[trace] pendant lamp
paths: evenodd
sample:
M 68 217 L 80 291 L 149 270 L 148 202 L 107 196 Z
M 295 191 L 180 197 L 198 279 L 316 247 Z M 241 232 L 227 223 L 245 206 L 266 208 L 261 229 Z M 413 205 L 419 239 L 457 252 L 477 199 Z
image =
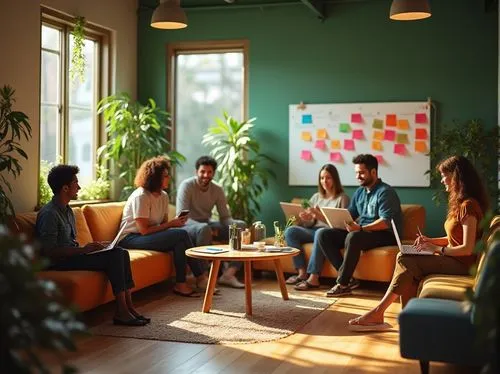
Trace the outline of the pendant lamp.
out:
M 187 19 L 186 15 L 184 11 L 180 6 L 180 0 L 160 0 L 160 4 L 158 6 L 154 11 L 151 20 L 151 26 L 155 28 L 164 29 L 181 29 L 187 27 Z
M 394 20 L 403 21 L 407 21 L 423 19 L 427 18 L 431 16 L 430 6 L 428 0 L 393 0 L 390 10 L 390 19 Z

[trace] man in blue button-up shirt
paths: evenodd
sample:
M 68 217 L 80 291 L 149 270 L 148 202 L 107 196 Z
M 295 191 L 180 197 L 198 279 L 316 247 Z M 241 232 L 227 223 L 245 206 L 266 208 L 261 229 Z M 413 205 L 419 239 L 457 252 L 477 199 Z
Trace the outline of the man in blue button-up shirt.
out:
M 319 247 L 338 272 L 336 285 L 327 292 L 326 296 L 335 297 L 350 294 L 353 288 L 359 285 L 352 277 L 362 251 L 372 249 L 377 247 L 396 244 L 395 237 L 391 228 L 391 220 L 394 219 L 398 232 L 402 233 L 402 215 L 400 201 L 396 191 L 378 177 L 378 160 L 370 154 L 362 154 L 354 157 L 355 171 L 360 187 L 355 191 L 348 208 L 354 221 L 345 223 L 345 229 L 327 229 L 320 232 L 317 239 Z M 341 256 L 340 248 L 345 248 L 344 257 Z

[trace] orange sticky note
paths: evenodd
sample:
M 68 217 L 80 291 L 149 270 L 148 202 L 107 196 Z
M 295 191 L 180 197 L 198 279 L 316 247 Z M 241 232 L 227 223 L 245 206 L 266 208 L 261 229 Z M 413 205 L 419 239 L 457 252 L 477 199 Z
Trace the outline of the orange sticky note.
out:
M 341 144 L 340 140 L 332 140 L 331 143 L 331 148 L 334 149 L 341 149 Z
M 387 114 L 386 117 L 386 126 L 396 126 L 397 124 L 397 116 L 394 114 Z
M 328 135 L 327 136 L 327 132 L 326 129 L 318 129 L 316 133 L 317 140 L 318 139 L 326 139 Z
M 395 135 L 396 135 L 395 131 L 391 130 L 385 130 L 384 135 L 384 140 L 393 141 L 395 140 Z
M 345 139 L 344 142 L 344 149 L 347 150 L 355 150 L 355 145 L 353 140 L 349 139 Z
M 312 155 L 311 151 L 306 150 L 302 150 L 301 153 L 301 159 L 307 161 L 311 161 L 312 159 Z
M 427 129 L 423 128 L 417 128 L 415 131 L 415 138 L 420 140 L 424 140 L 428 138 Z
M 363 123 L 363 119 L 361 113 L 352 113 L 351 116 L 351 123 L 356 123 L 360 124 Z
M 384 140 L 384 132 L 380 131 L 374 131 L 373 134 L 373 139 L 376 140 Z
M 400 155 L 405 155 L 406 153 L 406 146 L 403 144 L 394 144 L 394 153 Z
M 323 150 L 326 148 L 326 145 L 324 140 L 316 140 L 315 144 L 315 148 Z
M 397 128 L 401 130 L 408 130 L 409 128 L 409 124 L 408 120 L 404 119 L 401 119 L 397 121 Z
M 353 139 L 357 139 L 359 140 L 364 139 L 364 135 L 363 130 L 353 130 L 352 133 L 352 137 Z
M 377 151 L 381 151 L 383 150 L 382 143 L 379 141 L 372 141 L 372 149 Z
M 335 162 L 343 162 L 343 158 L 341 153 L 339 152 L 330 152 L 330 161 Z
M 416 140 L 415 143 L 415 151 L 421 153 L 427 153 L 428 151 L 427 146 L 427 142 L 425 141 L 420 140 Z
M 304 141 L 311 141 L 312 139 L 311 133 L 308 131 L 305 131 L 301 132 L 301 139 Z
M 425 113 L 416 113 L 415 116 L 415 123 L 420 124 L 426 124 L 428 123 L 427 114 Z

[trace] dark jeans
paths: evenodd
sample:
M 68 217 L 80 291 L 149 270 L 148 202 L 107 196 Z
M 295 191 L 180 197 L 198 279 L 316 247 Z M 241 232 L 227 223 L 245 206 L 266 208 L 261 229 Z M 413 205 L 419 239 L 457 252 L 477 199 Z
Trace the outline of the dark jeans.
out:
M 377 247 L 391 245 L 396 245 L 395 237 L 392 231 L 382 230 L 384 231 L 358 231 L 349 233 L 345 230 L 337 229 L 326 229 L 318 231 L 317 235 L 318 247 L 322 250 L 326 257 L 338 271 L 337 283 L 346 286 L 352 277 L 360 257 L 361 251 L 369 250 Z M 340 249 L 345 248 L 344 257 L 342 257 Z
M 61 259 L 55 262 L 49 266 L 48 270 L 57 270 L 64 271 L 77 270 L 100 271 L 106 274 L 111 284 L 114 295 L 129 289 L 131 289 L 135 286 L 132 277 L 130 265 L 130 257 L 128 252 L 120 247 L 116 247 L 111 250 L 89 254 L 76 255 Z
M 196 277 L 202 275 L 203 271 L 199 260 L 187 257 L 185 253 L 186 250 L 193 247 L 193 245 L 186 231 L 179 228 L 169 228 L 169 229 L 146 235 L 136 234 L 137 233 L 128 234 L 125 238 L 121 240 L 119 244 L 125 248 L 136 249 L 144 249 L 165 252 L 173 252 L 174 265 L 176 273 L 176 283 L 184 283 L 186 280 L 186 265 L 188 264 Z

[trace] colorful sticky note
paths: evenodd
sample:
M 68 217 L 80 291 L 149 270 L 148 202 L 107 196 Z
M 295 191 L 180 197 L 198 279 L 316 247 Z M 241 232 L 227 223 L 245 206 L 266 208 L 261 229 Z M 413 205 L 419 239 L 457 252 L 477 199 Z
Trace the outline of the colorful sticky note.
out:
M 317 139 L 326 139 L 328 136 L 326 129 L 319 129 L 316 131 L 316 135 Z
M 397 116 L 394 114 L 387 114 L 386 117 L 386 125 L 389 126 L 396 126 L 397 124 Z
M 424 140 L 428 138 L 428 136 L 427 129 L 423 128 L 417 128 L 415 131 L 415 138 L 417 139 Z
M 313 120 L 312 122 L 312 115 L 310 114 L 303 114 L 302 117 L 302 124 L 312 124 Z
M 352 134 L 352 138 L 355 139 L 361 140 L 364 139 L 364 135 L 363 130 L 353 130 Z
M 351 128 L 349 124 L 347 123 L 340 123 L 339 127 L 339 131 L 343 133 L 346 133 L 351 131 Z
M 323 150 L 326 148 L 326 145 L 324 140 L 316 140 L 315 144 L 315 148 Z
M 420 124 L 426 124 L 428 123 L 427 114 L 425 113 L 416 113 L 415 116 L 415 123 Z
M 356 123 L 360 124 L 363 123 L 363 119 L 361 114 L 359 113 L 352 113 L 351 116 L 351 123 Z
M 394 153 L 400 155 L 405 155 L 406 153 L 406 148 L 405 144 L 394 144 Z
M 299 157 L 303 160 L 310 161 L 312 160 L 312 152 L 307 150 L 302 150 L 301 153 L 301 157 Z
M 384 157 L 383 159 L 383 155 L 375 155 L 375 157 L 377 160 L 379 165 L 384 164 L 385 162 Z
M 384 135 L 384 140 L 393 141 L 395 140 L 395 135 L 396 135 L 395 131 L 391 130 L 385 130 Z
M 343 162 L 343 158 L 341 153 L 339 152 L 330 152 L 330 161 L 335 162 Z
M 397 133 L 396 138 L 396 143 L 405 144 L 409 144 L 409 142 L 408 135 L 405 133 Z
M 382 143 L 379 141 L 375 141 L 377 140 L 373 141 L 372 142 L 372 149 L 377 151 L 381 151 L 383 150 Z
M 409 121 L 405 119 L 399 119 L 397 123 L 397 128 L 401 130 L 408 130 L 409 128 Z
M 375 131 L 374 130 L 373 135 L 374 140 L 384 140 L 384 132 L 382 131 Z
M 341 144 L 340 140 L 332 140 L 331 143 L 331 148 L 334 149 L 341 149 Z
M 310 141 L 312 140 L 312 136 L 310 132 L 306 131 L 302 131 L 304 132 L 301 132 L 301 139 L 304 141 Z
M 416 140 L 415 143 L 415 151 L 421 153 L 427 153 L 428 151 L 427 146 L 427 142 L 425 141 L 420 140 Z
M 345 139 L 344 142 L 344 149 L 347 150 L 355 150 L 355 145 L 353 140 L 349 139 Z
M 378 129 L 383 129 L 383 120 L 379 119 L 374 119 L 373 122 L 372 127 Z

